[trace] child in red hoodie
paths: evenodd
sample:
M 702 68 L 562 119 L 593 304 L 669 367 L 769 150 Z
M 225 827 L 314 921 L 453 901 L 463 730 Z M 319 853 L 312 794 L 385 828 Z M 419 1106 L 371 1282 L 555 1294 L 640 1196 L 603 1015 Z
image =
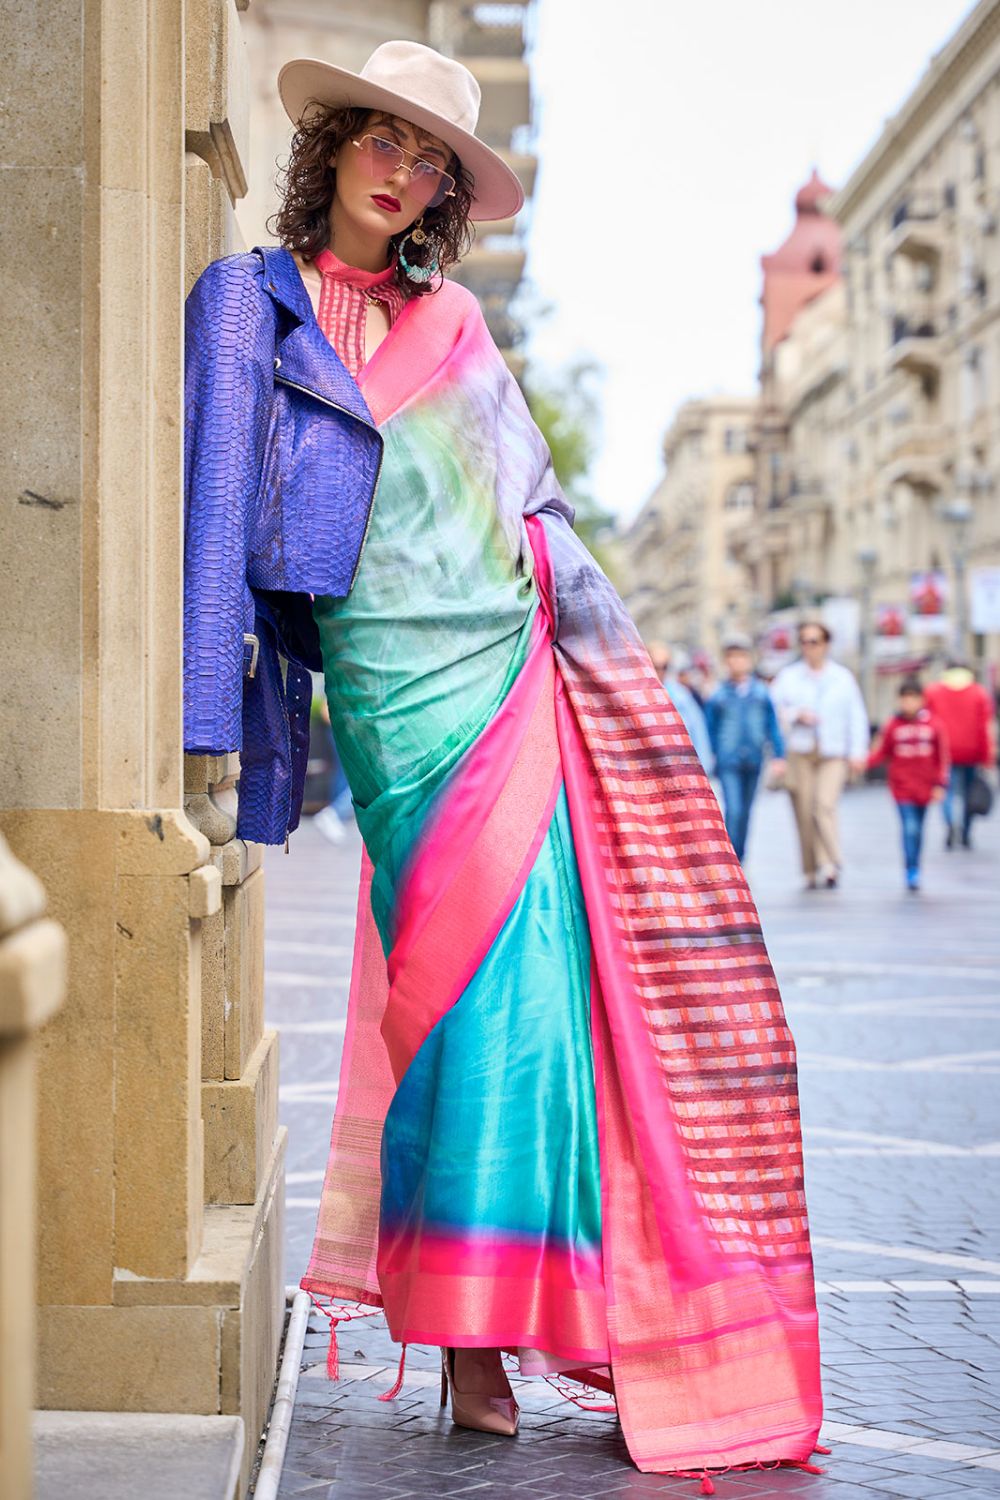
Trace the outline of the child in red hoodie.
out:
M 868 759 L 869 768 L 888 761 L 888 785 L 900 813 L 907 888 L 911 891 L 919 891 L 919 870 L 924 818 L 928 804 L 942 800 L 949 781 L 950 760 L 947 736 L 942 724 L 925 706 L 923 688 L 916 678 L 907 678 L 899 688 L 899 712 L 887 722 Z

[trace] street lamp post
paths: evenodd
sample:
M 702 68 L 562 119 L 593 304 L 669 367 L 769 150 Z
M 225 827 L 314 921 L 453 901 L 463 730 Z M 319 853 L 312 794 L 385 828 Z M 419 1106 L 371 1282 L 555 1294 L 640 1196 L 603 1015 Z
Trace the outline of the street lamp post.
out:
M 861 687 L 866 707 L 871 718 L 872 706 L 872 635 L 871 622 L 872 588 L 878 561 L 878 553 L 874 547 L 863 547 L 858 549 L 856 557 L 861 572 L 859 634 L 859 648 Z
M 939 505 L 938 514 L 951 533 L 951 554 L 953 573 L 954 607 L 952 622 L 952 647 L 956 655 L 964 655 L 968 622 L 966 578 L 967 541 L 968 529 L 974 513 L 973 502 L 961 495 L 957 495 Z

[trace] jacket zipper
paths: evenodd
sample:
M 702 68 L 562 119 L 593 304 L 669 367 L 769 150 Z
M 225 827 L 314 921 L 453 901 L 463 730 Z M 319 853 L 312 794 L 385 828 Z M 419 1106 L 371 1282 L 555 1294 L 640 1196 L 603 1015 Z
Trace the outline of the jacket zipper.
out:
M 376 490 L 380 476 L 384 454 L 384 441 L 380 438 L 378 465 L 367 510 L 363 532 L 348 591 L 354 586 L 370 527 Z M 275 381 L 297 390 L 305 394 L 363 425 L 370 425 L 352 411 L 281 375 L 276 364 L 274 376 Z M 372 427 L 373 431 L 377 432 L 377 428 Z

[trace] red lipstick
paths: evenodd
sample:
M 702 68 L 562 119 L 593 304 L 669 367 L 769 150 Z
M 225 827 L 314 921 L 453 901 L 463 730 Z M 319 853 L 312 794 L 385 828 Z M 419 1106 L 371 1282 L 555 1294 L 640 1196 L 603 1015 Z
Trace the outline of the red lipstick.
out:
M 396 198 L 390 195 L 382 194 L 372 195 L 372 201 L 381 207 L 391 212 L 398 213 L 401 209 L 401 204 Z

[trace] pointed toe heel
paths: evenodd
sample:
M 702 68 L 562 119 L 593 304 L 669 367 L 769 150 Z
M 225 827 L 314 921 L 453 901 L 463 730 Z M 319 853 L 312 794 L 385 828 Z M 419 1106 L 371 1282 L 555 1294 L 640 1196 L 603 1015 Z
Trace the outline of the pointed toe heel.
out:
M 445 1406 L 449 1392 L 451 1397 L 451 1415 L 454 1423 L 467 1429 L 498 1435 L 514 1436 L 517 1430 L 520 1412 L 514 1396 L 498 1397 L 458 1391 L 455 1385 L 455 1350 L 442 1348 L 441 1406 Z

